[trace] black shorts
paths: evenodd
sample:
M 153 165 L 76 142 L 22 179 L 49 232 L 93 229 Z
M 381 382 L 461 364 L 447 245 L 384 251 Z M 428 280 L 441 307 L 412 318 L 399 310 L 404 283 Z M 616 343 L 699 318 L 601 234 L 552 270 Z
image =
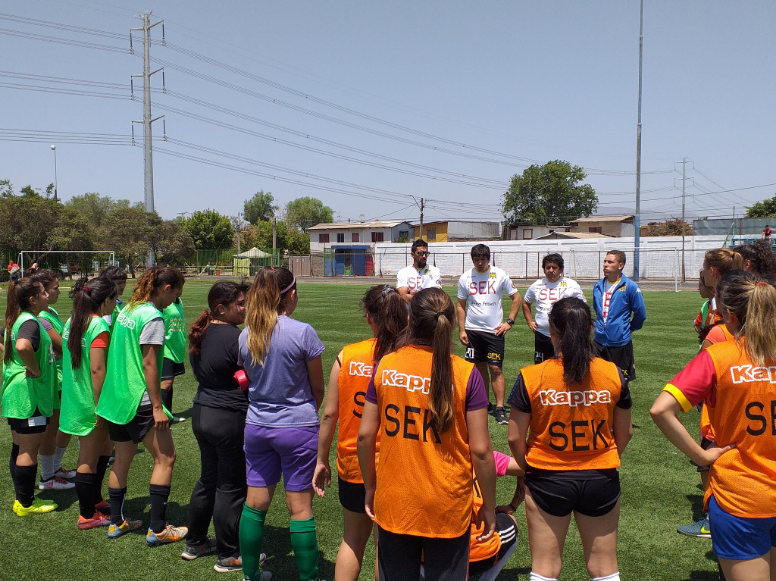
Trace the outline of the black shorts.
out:
M 700 445 L 703 450 L 707 450 L 712 447 L 713 447 L 717 444 L 713 441 L 701 436 L 700 441 Z M 710 470 L 710 466 L 708 465 L 704 466 L 700 466 L 696 465 L 697 472 L 706 472 Z
M 44 433 L 50 421 L 49 417 L 42 416 L 39 410 L 36 408 L 31 417 L 22 419 L 14 418 L 8 418 L 8 423 L 11 429 L 17 433 L 25 435 Z
M 550 338 L 537 331 L 535 334 L 535 350 L 534 361 L 536 365 L 555 356 L 554 347 Z
M 504 557 L 510 547 L 516 543 L 517 539 L 517 525 L 514 519 L 505 513 L 498 513 L 496 516 L 496 530 L 501 539 L 501 544 L 498 553 L 492 557 L 478 561 L 469 562 L 469 577 L 481 575 L 492 568 L 498 560 Z
M 459 581 L 467 578 L 468 562 L 470 542 L 470 533 L 468 529 L 462 536 L 455 538 L 429 538 L 389 532 L 378 525 L 378 562 L 380 579 L 418 579 L 422 560 L 425 560 L 426 579 L 435 579 L 439 581 Z
M 525 485 L 539 508 L 553 516 L 560 517 L 565 516 L 574 511 L 589 517 L 603 516 L 614 508 L 620 496 L 620 488 L 619 475 L 616 469 L 598 470 L 562 471 L 540 470 L 528 466 L 525 478 Z
M 365 514 L 365 488 L 363 483 L 354 483 L 346 481 L 338 476 L 338 492 L 340 504 L 346 509 L 351 512 Z
M 626 379 L 630 382 L 636 379 L 635 363 L 632 342 L 622 346 L 604 346 L 596 342 L 595 345 L 599 356 L 605 360 L 615 363 L 621 370 Z
M 465 356 L 466 360 L 475 363 L 484 362 L 502 368 L 505 349 L 505 340 L 504 336 L 497 336 L 493 333 L 471 330 L 465 330 L 469 340 L 469 345 L 466 350 Z
M 162 372 L 161 377 L 162 380 L 168 380 L 172 379 L 177 376 L 181 375 L 185 373 L 185 368 L 184 363 L 177 363 L 167 358 L 163 358 Z
M 116 424 L 109 421 L 107 422 L 110 439 L 116 442 L 127 442 L 131 441 L 136 444 L 140 442 L 155 424 L 153 416 L 153 408 L 149 405 L 139 407 L 135 415 L 129 423 L 125 424 Z

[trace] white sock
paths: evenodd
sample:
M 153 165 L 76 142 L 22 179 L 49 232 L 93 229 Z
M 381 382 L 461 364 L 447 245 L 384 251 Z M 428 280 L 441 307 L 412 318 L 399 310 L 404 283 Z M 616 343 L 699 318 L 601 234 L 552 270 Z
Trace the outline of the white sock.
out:
M 54 458 L 53 470 L 55 474 L 60 467 L 61 469 L 61 463 L 64 455 L 68 447 L 61 448 L 63 447 L 56 447 Z
M 44 455 L 40 454 L 39 456 L 41 469 L 41 480 L 45 481 L 49 480 L 54 477 L 54 467 L 53 469 L 55 455 Z
M 595 578 L 591 578 L 591 581 L 620 581 L 620 575 L 619 571 L 617 572 L 607 576 L 599 577 Z
M 529 581 L 558 581 L 557 578 L 550 578 L 542 576 L 532 571 L 529 577 Z

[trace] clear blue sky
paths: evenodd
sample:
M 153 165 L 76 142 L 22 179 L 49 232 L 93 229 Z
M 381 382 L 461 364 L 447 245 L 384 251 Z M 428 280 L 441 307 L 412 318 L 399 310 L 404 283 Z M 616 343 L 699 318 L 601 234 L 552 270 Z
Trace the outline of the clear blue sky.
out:
M 129 136 L 133 120 L 142 120 L 142 81 L 136 78 L 134 101 L 128 99 L 130 75 L 142 72 L 141 34 L 134 33 L 135 56 L 127 53 L 130 28 L 141 26 L 138 14 L 153 9 L 153 22 L 163 18 L 168 46 L 152 46 L 152 68 L 164 66 L 167 94 L 153 92 L 154 116 L 165 115 L 168 142 L 155 142 L 154 169 L 156 208 L 165 218 L 209 207 L 233 216 L 256 190 L 271 191 L 280 206 L 300 196 L 318 197 L 342 220 L 381 217 L 417 221 L 419 212 L 412 197 L 429 199 L 425 219 L 500 219 L 499 204 L 510 177 L 530 163 L 561 159 L 589 168 L 587 181 L 599 192 L 599 214 L 631 213 L 634 207 L 638 69 L 639 1 L 464 1 L 454 0 L 370 2 L 274 0 L 213 3 L 201 0 L 171 0 L 155 3 L 130 0 L 7 0 L 0 5 L 0 36 L 3 56 L 0 77 L 0 179 L 10 179 L 17 190 L 27 184 L 44 189 L 54 178 L 52 143 L 57 144 L 59 194 L 63 200 L 88 192 L 143 201 L 143 153 L 141 147 L 71 142 L 96 140 L 84 133 Z M 776 3 L 765 0 L 747 2 L 646 0 L 644 18 L 642 220 L 678 217 L 681 211 L 681 158 L 687 157 L 687 217 L 726 217 L 776 193 L 776 181 L 775 47 Z M 68 138 L 29 140 L 40 131 L 63 132 Z M 102 96 L 66 95 L 61 90 L 98 93 Z M 246 169 L 249 173 L 211 165 L 205 161 Z M 98 83 L 67 85 L 61 78 Z M 156 122 L 153 135 L 162 137 L 163 124 Z M 153 78 L 153 87 L 162 89 L 161 73 Z M 142 144 L 142 126 L 135 126 L 137 142 Z M 51 39 L 89 43 L 78 47 Z M 127 143 L 129 138 L 109 137 L 110 142 Z M 161 25 L 151 35 L 161 42 Z M 164 151 L 198 158 L 185 160 Z

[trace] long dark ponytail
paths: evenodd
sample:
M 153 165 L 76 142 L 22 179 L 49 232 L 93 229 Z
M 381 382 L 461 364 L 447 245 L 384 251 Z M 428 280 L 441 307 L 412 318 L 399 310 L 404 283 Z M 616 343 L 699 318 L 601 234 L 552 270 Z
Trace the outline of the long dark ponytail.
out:
M 30 299 L 37 296 L 45 290 L 43 283 L 35 281 L 28 277 L 25 277 L 15 282 L 11 282 L 8 288 L 7 303 L 4 323 L 5 329 L 4 358 L 5 364 L 10 361 L 12 354 L 12 343 L 11 339 L 12 329 L 22 311 L 28 311 L 30 308 Z
M 395 350 L 399 339 L 404 335 L 409 323 L 406 303 L 396 289 L 389 285 L 378 285 L 369 289 L 360 301 L 360 307 L 377 327 L 376 340 L 373 352 L 374 362 L 378 361 L 385 355 Z
M 97 314 L 105 300 L 116 298 L 118 294 L 118 290 L 114 282 L 106 277 L 98 277 L 85 282 L 85 278 L 78 279 L 70 293 L 74 303 L 71 318 L 67 346 L 70 353 L 72 369 L 77 369 L 81 366 L 82 358 L 82 339 L 89 327 L 92 315 Z
M 591 337 L 592 318 L 589 306 L 583 300 L 573 297 L 561 299 L 554 304 L 549 315 L 549 325 L 558 338 L 562 358 L 564 373 L 564 381 L 569 385 L 576 382 L 581 382 L 589 370 L 590 362 L 595 353 Z
M 199 354 L 202 341 L 212 318 L 212 312 L 220 305 L 228 306 L 238 300 L 241 294 L 246 294 L 251 285 L 244 283 L 237 283 L 233 281 L 219 281 L 212 286 L 208 294 L 208 304 L 209 310 L 205 309 L 195 322 L 192 325 L 188 336 L 190 344 L 189 352 L 195 354 Z

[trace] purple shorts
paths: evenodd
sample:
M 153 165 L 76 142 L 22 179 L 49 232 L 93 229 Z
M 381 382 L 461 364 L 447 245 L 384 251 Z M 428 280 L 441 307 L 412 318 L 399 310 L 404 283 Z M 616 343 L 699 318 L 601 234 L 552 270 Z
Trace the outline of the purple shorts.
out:
M 284 427 L 272 428 L 246 424 L 244 449 L 246 460 L 247 484 L 253 487 L 268 487 L 279 483 L 282 471 L 285 490 L 295 492 L 312 489 L 312 480 L 317 460 L 318 426 L 298 427 Z

